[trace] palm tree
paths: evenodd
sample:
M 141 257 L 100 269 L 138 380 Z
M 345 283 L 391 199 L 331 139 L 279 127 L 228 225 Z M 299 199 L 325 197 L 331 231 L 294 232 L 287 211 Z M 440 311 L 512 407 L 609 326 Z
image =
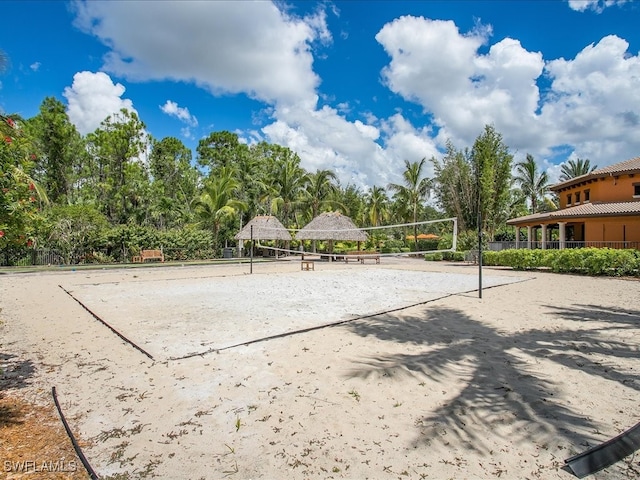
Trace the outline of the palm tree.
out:
M 281 212 L 281 219 L 285 227 L 290 226 L 291 217 L 295 217 L 295 213 L 294 209 L 301 204 L 301 195 L 309 179 L 304 169 L 299 166 L 299 159 L 297 155 L 287 157 L 278 165 L 274 174 L 272 191 L 274 196 L 271 202 L 271 208 L 273 213 Z
M 310 212 L 311 219 L 316 218 L 327 205 L 333 207 L 336 202 L 334 200 L 337 187 L 336 183 L 338 179 L 336 175 L 332 170 L 317 170 L 316 173 L 308 175 L 308 181 L 304 189 L 305 203 Z
M 371 226 L 380 226 L 387 218 L 389 211 L 389 199 L 386 191 L 383 187 L 373 186 L 371 190 L 368 193 L 366 197 L 368 215 L 368 219 Z
M 416 225 L 422 204 L 429 196 L 432 185 L 432 180 L 427 177 L 423 177 L 423 169 L 426 162 L 426 157 L 419 162 L 410 162 L 405 159 L 405 170 L 403 173 L 404 185 L 396 184 L 389 184 L 389 188 L 397 194 L 396 198 L 406 202 L 411 214 L 411 218 L 413 222 L 415 249 L 418 250 L 417 229 Z
M 195 201 L 194 209 L 203 224 L 211 226 L 213 231 L 214 239 L 214 247 L 217 253 L 218 245 L 218 235 L 223 222 L 234 218 L 238 211 L 243 211 L 247 208 L 245 202 L 235 199 L 239 185 L 232 172 L 228 167 L 222 167 L 217 177 L 209 182 L 204 186 L 202 194 Z
M 591 172 L 597 168 L 597 164 L 591 167 L 589 159 L 585 159 L 577 158 L 576 160 L 570 159 L 567 163 L 563 164 L 561 170 L 560 181 L 566 181 L 579 176 L 585 175 Z
M 525 161 L 516 164 L 517 176 L 513 179 L 518 183 L 523 194 L 530 202 L 531 213 L 537 213 L 540 200 L 544 199 L 548 190 L 549 184 L 549 178 L 547 172 L 538 173 L 538 167 L 532 155 L 527 154 Z

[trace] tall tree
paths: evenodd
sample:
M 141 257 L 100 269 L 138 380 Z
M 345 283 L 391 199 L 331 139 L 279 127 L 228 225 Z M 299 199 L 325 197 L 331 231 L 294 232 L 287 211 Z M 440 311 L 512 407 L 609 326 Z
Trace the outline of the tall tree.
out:
M 389 198 L 386 190 L 382 187 L 374 185 L 366 195 L 366 203 L 369 225 L 374 227 L 379 226 L 386 222 L 389 214 Z
M 349 184 L 344 187 L 339 185 L 333 195 L 334 199 L 334 204 L 338 211 L 351 218 L 356 225 L 363 226 L 367 223 L 367 214 L 365 204 L 365 195 L 355 184 Z
M 39 114 L 29 121 L 30 131 L 38 147 L 39 152 L 36 168 L 39 172 L 40 181 L 47 191 L 49 199 L 54 203 L 69 203 L 73 202 L 72 193 L 72 188 L 75 179 L 73 169 L 76 160 L 84 155 L 84 142 L 81 136 L 69 119 L 65 110 L 65 106 L 58 100 L 52 97 L 47 97 L 41 104 Z
M 191 150 L 184 145 L 181 141 L 173 137 L 166 137 L 159 141 L 153 141 L 149 164 L 152 177 L 152 215 L 157 226 L 162 229 L 182 226 L 188 220 L 190 215 L 189 206 L 197 193 L 199 178 L 198 170 L 191 164 Z
M 238 156 L 234 168 L 234 174 L 240 185 L 239 199 L 247 204 L 247 211 L 242 213 L 241 222 L 241 226 L 244 225 L 244 215 L 249 220 L 259 213 L 266 213 L 269 211 L 267 199 L 269 193 L 268 180 L 269 163 L 271 162 L 268 152 L 270 151 L 270 145 L 264 142 L 252 145 Z M 266 201 L 266 205 L 262 204 Z
M 561 174 L 559 178 L 560 181 L 566 181 L 579 176 L 585 175 L 591 172 L 597 168 L 597 165 L 591 166 L 589 159 L 584 159 L 578 158 L 575 160 L 571 159 L 562 165 L 561 170 Z
M 517 174 L 514 179 L 519 186 L 524 196 L 528 199 L 530 208 L 530 213 L 538 213 L 540 202 L 543 202 L 548 191 L 549 183 L 549 178 L 547 172 L 539 172 L 538 167 L 532 155 L 527 154 L 525 160 L 516 164 L 516 168 Z
M 197 149 L 197 162 L 201 167 L 205 169 L 209 177 L 215 176 L 220 169 L 233 166 L 248 155 L 248 146 L 240 142 L 237 134 L 226 131 L 220 131 L 218 132 L 213 132 L 207 137 L 200 140 Z
M 218 252 L 219 244 L 219 235 L 221 228 L 225 222 L 232 221 L 240 211 L 246 210 L 246 204 L 236 198 L 239 185 L 234 176 L 232 169 L 223 167 L 215 178 L 207 180 L 203 189 L 202 194 L 194 201 L 194 209 L 202 225 L 212 229 L 214 240 L 214 247 Z
M 103 121 L 98 129 L 87 136 L 90 151 L 94 159 L 97 194 L 97 201 L 112 223 L 126 223 L 131 217 L 135 208 L 141 204 L 138 194 L 133 185 L 128 183 L 128 175 L 145 177 L 146 172 L 142 167 L 143 157 L 146 153 L 147 139 L 145 132 L 145 126 L 134 112 L 122 109 L 118 114 L 114 114 Z M 136 178 L 137 188 L 140 178 Z
M 22 119 L 15 115 L 6 116 L 0 114 L 0 248 L 10 246 L 24 247 L 32 245 L 36 237 L 39 224 L 42 219 L 41 208 L 47 201 L 45 192 L 32 177 L 35 155 L 33 142 L 24 132 Z
M 393 191 L 400 200 L 408 205 L 412 222 L 416 223 L 424 203 L 428 199 L 432 185 L 432 180 L 423 175 L 424 169 L 426 162 L 426 157 L 419 162 L 410 162 L 405 159 L 405 168 L 403 175 L 404 184 L 389 184 L 389 188 Z M 415 248 L 417 252 L 418 248 L 417 231 L 417 225 L 413 225 Z
M 292 151 L 288 148 L 274 145 L 273 168 L 270 175 L 271 195 L 271 208 L 273 213 L 279 214 L 281 220 L 285 227 L 291 226 L 293 221 L 298 225 L 296 211 L 302 204 L 302 194 L 309 180 L 307 172 L 300 165 L 300 159 L 297 154 Z
M 310 216 L 309 221 L 321 213 L 322 209 L 331 208 L 335 205 L 335 192 L 337 188 L 337 175 L 332 171 L 327 169 L 319 170 L 312 174 L 308 174 L 308 180 L 303 193 L 304 198 L 303 202 L 308 210 Z
M 476 140 L 471 151 L 471 164 L 477 190 L 477 196 L 476 213 L 479 205 L 483 223 L 482 229 L 488 233 L 492 239 L 498 226 L 505 221 L 508 214 L 510 199 L 510 189 L 512 180 L 511 169 L 513 158 L 499 133 L 492 126 L 486 125 L 483 133 Z
M 434 180 L 439 187 L 434 189 L 438 205 L 448 217 L 457 217 L 459 231 L 463 232 L 477 224 L 476 198 L 477 200 L 476 187 L 472 174 L 472 167 L 469 152 L 458 151 L 451 142 L 447 140 L 445 157 L 440 161 L 432 157 L 435 173 Z

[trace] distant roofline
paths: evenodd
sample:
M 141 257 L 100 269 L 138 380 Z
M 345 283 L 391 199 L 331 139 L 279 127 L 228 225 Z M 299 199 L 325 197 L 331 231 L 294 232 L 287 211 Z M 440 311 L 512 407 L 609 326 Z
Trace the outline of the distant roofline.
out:
M 507 225 L 514 225 L 539 221 L 562 220 L 569 220 L 579 218 L 591 218 L 621 216 L 636 216 L 640 215 L 640 201 L 629 201 L 625 202 L 598 202 L 588 203 L 548 212 L 543 212 L 519 217 L 507 220 Z
M 636 157 L 631 159 L 611 165 L 597 169 L 587 174 L 576 177 L 553 185 L 548 189 L 554 192 L 591 180 L 624 174 L 635 173 L 640 173 L 640 157 Z

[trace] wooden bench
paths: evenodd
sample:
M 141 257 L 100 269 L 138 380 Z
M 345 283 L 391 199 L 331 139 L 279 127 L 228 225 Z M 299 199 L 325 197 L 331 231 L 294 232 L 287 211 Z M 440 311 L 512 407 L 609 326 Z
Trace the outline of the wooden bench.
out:
M 164 263 L 164 255 L 162 251 L 163 250 L 151 249 L 149 250 L 141 250 L 140 255 L 132 257 L 132 261 L 135 263 L 143 263 L 147 260 L 159 260 Z
M 314 270 L 314 261 L 312 260 L 301 260 L 301 270 L 305 271 Z
M 380 253 L 373 251 L 353 251 L 347 253 L 344 257 L 345 263 L 349 263 L 350 260 L 358 261 L 362 264 L 364 264 L 366 260 L 374 260 L 378 265 L 380 262 Z

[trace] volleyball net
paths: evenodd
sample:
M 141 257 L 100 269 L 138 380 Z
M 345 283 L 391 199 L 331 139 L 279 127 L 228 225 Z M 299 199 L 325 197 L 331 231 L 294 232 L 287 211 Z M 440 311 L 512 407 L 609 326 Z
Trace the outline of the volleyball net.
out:
M 329 225 L 318 228 L 287 229 L 280 227 L 260 226 L 256 228 L 254 237 L 255 247 L 262 251 L 263 255 L 277 258 L 294 256 L 331 255 L 335 257 L 358 252 L 374 252 L 380 256 L 414 256 L 457 251 L 457 217 L 450 218 L 371 227 L 333 228 Z

